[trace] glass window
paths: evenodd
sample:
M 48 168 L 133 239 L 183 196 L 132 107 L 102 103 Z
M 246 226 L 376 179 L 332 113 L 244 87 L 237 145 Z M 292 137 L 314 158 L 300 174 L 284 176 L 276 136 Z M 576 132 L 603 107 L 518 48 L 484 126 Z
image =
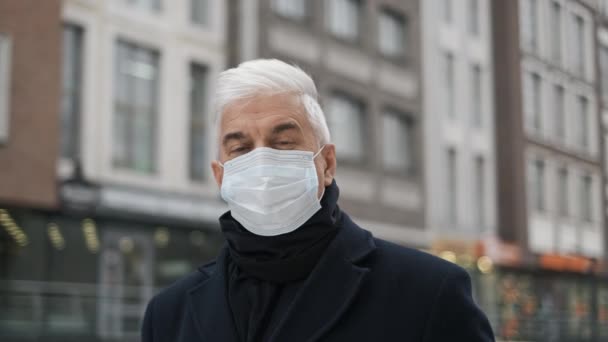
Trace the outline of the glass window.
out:
M 458 213 L 457 212 L 458 195 L 457 154 L 455 149 L 450 148 L 447 152 L 446 178 L 447 186 L 448 193 L 446 197 L 447 201 L 447 213 L 448 219 L 452 221 L 453 223 L 457 222 Z
M 8 140 L 9 134 L 9 112 L 10 86 L 11 56 L 11 42 L 8 36 L 0 33 L 0 144 L 4 143 Z
M 601 75 L 600 76 L 602 95 L 604 101 L 608 102 L 608 47 L 601 45 L 599 49 L 600 67 L 600 71 Z
M 592 179 L 590 175 L 584 175 L 581 179 L 581 197 L 580 201 L 581 219 L 585 221 L 591 222 L 593 219 L 593 212 L 592 189 Z
M 545 163 L 541 160 L 537 160 L 532 163 L 531 175 L 529 175 L 531 184 L 530 188 L 531 194 L 531 199 L 530 204 L 532 208 L 536 211 L 540 212 L 544 211 L 546 207 L 545 202 Z
M 82 92 L 83 50 L 83 31 L 81 27 L 69 24 L 64 26 L 63 31 L 63 48 L 62 87 L 61 128 L 61 156 L 68 158 L 77 158 L 79 155 L 80 137 L 80 131 Z
M 477 203 L 476 208 L 475 206 L 477 224 L 482 228 L 485 224 L 486 199 L 485 192 L 486 194 L 485 183 L 486 179 L 485 172 L 485 161 L 483 157 L 479 156 L 475 158 L 475 170 L 473 182 L 475 186 L 475 199 Z
M 191 21 L 195 24 L 203 26 L 208 26 L 210 21 L 209 12 L 210 14 L 209 7 L 209 0 L 190 0 L 190 13 Z
M 479 34 L 480 26 L 480 15 L 479 0 L 469 0 L 469 26 L 468 24 L 469 32 L 470 34 L 475 36 Z
M 445 53 L 444 55 L 443 70 L 444 78 L 445 107 L 444 111 L 449 118 L 454 118 L 456 114 L 454 106 L 455 106 L 455 73 L 454 58 L 451 53 Z
M 156 168 L 155 161 L 157 118 L 159 79 L 159 54 L 155 51 L 130 43 L 118 41 L 116 45 L 116 55 L 114 85 L 114 117 L 113 140 L 113 164 L 118 167 L 127 168 L 140 172 L 149 173 L 154 172 Z
M 160 11 L 162 7 L 162 0 L 126 0 L 127 3 L 152 11 Z
M 273 10 L 277 13 L 285 17 L 293 19 L 300 20 L 306 17 L 307 13 L 307 2 L 304 0 L 273 0 L 272 3 Z
M 554 88 L 554 101 L 553 101 L 555 117 L 556 133 L 557 137 L 561 138 L 565 138 L 566 123 L 565 100 L 565 92 L 563 87 L 557 84 Z
M 562 23 L 561 25 L 562 8 L 560 3 L 556 1 L 552 1 L 551 18 L 551 32 L 552 32 L 551 36 L 552 42 L 551 46 L 553 59 L 557 62 L 561 62 L 562 50 L 561 52 L 562 46 L 561 47 L 562 38 Z
M 539 75 L 535 73 L 525 74 L 523 87 L 524 97 L 524 109 L 526 117 L 527 126 L 531 128 L 536 132 L 540 132 L 542 124 L 541 120 L 542 110 L 541 87 L 541 79 Z
M 406 20 L 402 15 L 388 10 L 383 10 L 380 15 L 379 22 L 379 34 L 378 39 L 380 52 L 387 56 L 395 57 L 404 56 L 406 53 Z
M 588 99 L 583 96 L 578 96 L 579 118 L 579 123 L 580 127 L 579 128 L 579 132 L 578 136 L 579 144 L 582 148 L 587 148 L 589 145 L 589 126 Z
M 330 99 L 327 118 L 332 138 L 332 142 L 336 145 L 336 153 L 338 158 L 356 162 L 362 162 L 365 158 L 365 150 L 364 143 L 365 139 L 364 130 L 365 125 L 364 120 L 364 106 L 361 101 L 345 94 L 339 93 L 335 93 Z
M 452 4 L 453 0 L 443 0 L 442 4 L 443 6 L 442 10 L 443 8 L 442 14 L 443 12 L 443 18 L 446 23 L 451 23 L 453 19 L 453 6 Z
M 520 4 L 522 9 L 520 18 L 521 18 L 520 24 L 523 41 L 524 46 L 533 50 L 537 50 L 538 40 L 538 5 L 537 0 L 521 0 Z
M 568 183 L 568 170 L 565 168 L 560 168 L 558 172 L 558 198 L 557 196 L 558 204 L 558 212 L 560 216 L 565 217 L 569 216 L 569 206 Z
M 579 74 L 584 75 L 586 54 L 585 47 L 585 24 L 583 18 L 575 14 L 574 19 L 574 30 L 575 44 L 576 44 L 573 55 L 574 59 L 574 68 Z
M 353 41 L 359 39 L 361 20 L 361 0 L 327 0 L 326 4 L 328 8 L 327 13 L 328 27 L 331 33 L 337 37 Z
M 207 173 L 208 167 L 206 164 L 206 146 L 205 142 L 206 136 L 206 122 L 207 76 L 207 67 L 194 63 L 190 65 L 190 159 L 190 175 L 191 179 L 203 181 Z
M 386 170 L 402 172 L 408 172 L 413 167 L 412 132 L 412 121 L 403 113 L 392 110 L 386 110 L 383 115 L 382 129 L 383 149 L 383 163 Z
M 481 127 L 483 124 L 482 106 L 483 96 L 482 91 L 483 93 L 482 74 L 481 67 L 478 65 L 473 65 L 471 71 L 471 101 L 473 124 L 477 127 Z

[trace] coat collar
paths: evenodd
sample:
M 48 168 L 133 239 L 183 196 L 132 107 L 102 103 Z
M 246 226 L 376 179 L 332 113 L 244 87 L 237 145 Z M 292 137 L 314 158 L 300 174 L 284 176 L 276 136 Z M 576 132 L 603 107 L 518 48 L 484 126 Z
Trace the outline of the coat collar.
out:
M 375 243 L 370 233 L 358 227 L 344 213 L 344 224 L 296 296 L 269 341 L 314 341 L 323 336 L 349 307 L 369 269 L 355 265 L 375 249 Z M 199 333 L 204 340 L 233 342 L 238 340 L 234 323 L 227 299 L 226 266 L 227 249 L 223 248 L 219 255 L 216 270 L 205 280 L 189 291 L 190 298 L 189 303 Z

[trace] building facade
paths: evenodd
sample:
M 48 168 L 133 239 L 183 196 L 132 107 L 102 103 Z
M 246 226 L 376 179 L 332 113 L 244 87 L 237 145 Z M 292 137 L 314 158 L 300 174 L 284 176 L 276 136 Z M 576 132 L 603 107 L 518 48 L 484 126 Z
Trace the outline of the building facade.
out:
M 268 58 L 275 57 L 297 64 L 311 74 L 316 83 L 338 157 L 338 169 L 336 179 L 341 190 L 340 202 L 343 208 L 361 224 L 379 236 L 398 242 L 423 247 L 429 243 L 424 214 L 425 192 L 423 183 L 425 166 L 422 151 L 423 120 L 421 115 L 420 58 L 420 29 L 419 6 L 418 1 L 364 1 L 346 0 L 326 1 L 255 0 L 251 1 L 231 1 L 229 37 L 234 44 L 229 53 L 230 64 L 235 65 L 244 60 L 261 57 Z
M 596 27 L 597 5 L 594 1 L 522 0 L 516 2 L 493 1 L 493 30 L 494 34 L 497 167 L 498 238 L 510 246 L 511 259 L 498 260 L 499 266 L 495 281 L 498 314 L 496 325 L 499 336 L 510 339 L 545 339 L 555 341 L 582 340 L 600 340 L 606 337 L 606 313 L 608 309 L 608 289 L 604 284 L 605 268 L 600 266 L 605 259 L 605 219 L 602 190 L 603 185 L 599 122 L 598 76 L 596 61 Z
M 427 205 L 426 211 L 427 225 L 436 237 L 449 240 L 476 241 L 495 233 L 496 223 L 494 149 L 494 105 L 492 88 L 493 80 L 492 44 L 490 8 L 491 2 L 483 0 L 470 0 L 463 2 L 433 0 L 421 2 L 421 13 L 423 25 L 424 115 L 425 159 L 427 174 L 425 181 Z
M 0 28 L 0 56 L 12 56 L 10 80 L 2 73 L 1 90 L 10 89 L 11 104 L 2 103 L 2 122 L 10 122 L 10 130 L 2 129 L 5 144 L 0 150 L 3 165 L 0 216 L 2 222 L 0 275 L 1 291 L 0 340 L 52 338 L 63 341 L 139 340 L 139 326 L 146 304 L 154 293 L 214 257 L 222 243 L 216 218 L 226 210 L 209 169 L 210 162 L 215 156 L 210 99 L 218 73 L 226 67 L 226 9 L 224 1 L 183 0 L 179 1 L 149 0 L 65 0 L 47 2 L 42 6 L 15 1 L 3 2 L 0 16 L 6 14 L 12 21 L 3 19 Z M 27 34 L 32 7 L 48 28 Z M 22 52 L 24 42 L 39 33 L 43 52 L 33 49 Z M 26 94 L 25 90 L 34 91 L 32 84 L 40 84 L 39 94 Z M 2 58 L 0 64 L 3 71 L 7 60 Z M 48 55 L 43 64 L 37 59 Z

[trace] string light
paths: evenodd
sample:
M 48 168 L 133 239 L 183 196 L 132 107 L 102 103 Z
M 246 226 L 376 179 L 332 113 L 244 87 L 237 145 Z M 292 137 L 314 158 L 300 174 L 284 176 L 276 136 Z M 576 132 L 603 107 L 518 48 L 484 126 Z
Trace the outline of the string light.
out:
M 93 253 L 98 253 L 100 246 L 96 225 L 92 219 L 88 218 L 82 221 L 82 228 L 85 240 L 86 245 L 88 250 Z
M 49 223 L 47 227 L 47 232 L 50 240 L 54 248 L 60 251 L 64 249 L 66 245 L 65 240 L 60 230 L 58 225 L 54 223 Z
M 19 227 L 6 209 L 0 209 L 0 222 L 4 228 L 7 233 L 14 239 L 19 246 L 24 247 L 29 244 L 29 240 L 27 235 L 21 227 Z

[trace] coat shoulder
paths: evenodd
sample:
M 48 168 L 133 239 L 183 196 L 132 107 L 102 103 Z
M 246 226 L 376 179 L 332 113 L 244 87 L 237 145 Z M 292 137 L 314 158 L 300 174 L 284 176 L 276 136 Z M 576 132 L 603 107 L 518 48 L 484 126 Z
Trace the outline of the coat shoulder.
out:
M 208 279 L 215 270 L 216 265 L 216 261 L 214 260 L 200 267 L 196 270 L 185 276 L 179 279 L 172 284 L 162 290 L 151 299 L 155 302 L 155 305 L 163 307 L 169 305 L 175 305 L 184 301 L 189 291 Z
M 401 279 L 406 280 L 417 279 L 419 284 L 425 284 L 431 282 L 435 284 L 442 281 L 447 277 L 452 277 L 458 275 L 467 274 L 466 270 L 457 265 L 428 253 L 411 248 L 398 245 L 378 238 L 373 238 L 377 248 L 374 258 L 374 265 Z

